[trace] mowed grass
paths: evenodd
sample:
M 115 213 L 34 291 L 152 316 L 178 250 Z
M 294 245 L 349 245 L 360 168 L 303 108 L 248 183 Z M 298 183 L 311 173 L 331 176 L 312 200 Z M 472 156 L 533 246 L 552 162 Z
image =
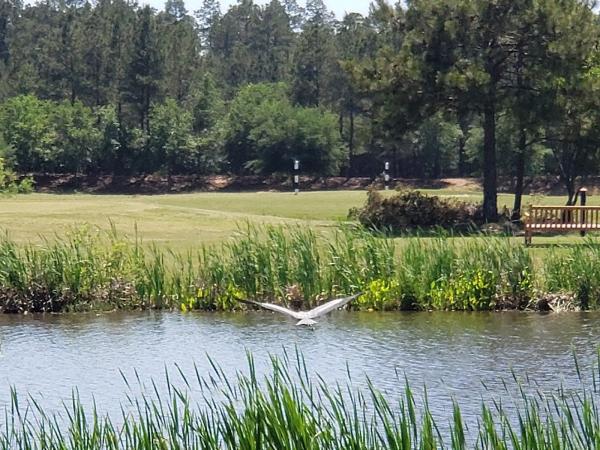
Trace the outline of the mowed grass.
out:
M 312 227 L 327 227 L 345 219 L 350 208 L 361 205 L 366 197 L 366 192 L 314 192 L 295 196 L 289 193 L 203 193 L 148 196 L 70 194 L 66 195 L 44 194 L 21 195 L 0 198 L 0 229 L 8 233 L 10 237 L 18 241 L 37 241 L 63 235 L 68 230 L 83 224 L 88 224 L 106 230 L 113 224 L 119 232 L 132 235 L 136 232 L 145 243 L 154 242 L 161 246 L 177 249 L 196 248 L 203 244 L 216 243 L 228 238 L 237 230 L 239 224 L 249 222 L 256 225 L 275 224 L 305 223 Z
M 209 193 L 172 194 L 151 196 L 70 194 L 37 194 L 0 197 L 0 229 L 18 242 L 33 242 L 63 236 L 69 229 L 85 224 L 107 230 L 113 224 L 119 232 L 129 235 L 136 233 L 146 243 L 153 242 L 162 247 L 180 250 L 223 241 L 233 235 L 240 224 L 248 222 L 255 225 L 301 223 L 314 228 L 326 230 L 347 219 L 349 208 L 362 206 L 366 198 L 366 191 L 321 191 L 317 192 L 302 192 L 297 196 L 287 192 Z M 451 189 L 424 189 L 428 194 L 452 197 L 468 201 L 481 201 L 482 195 L 477 190 Z M 564 204 L 565 196 L 526 196 L 523 204 Z M 534 238 L 534 244 L 578 242 L 579 235 L 566 235 Z M 499 194 L 499 208 L 512 205 L 513 196 L 509 194 Z M 600 205 L 600 196 L 590 196 L 587 202 L 591 205 Z

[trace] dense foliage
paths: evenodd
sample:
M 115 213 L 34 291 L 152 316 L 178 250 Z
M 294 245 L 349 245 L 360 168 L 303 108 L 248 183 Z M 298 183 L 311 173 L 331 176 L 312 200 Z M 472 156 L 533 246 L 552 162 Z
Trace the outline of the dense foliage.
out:
M 19 171 L 145 173 L 153 171 L 207 173 L 227 172 L 264 174 L 291 170 L 291 159 L 301 159 L 303 171 L 322 174 L 375 175 L 382 171 L 384 161 L 391 161 L 391 176 L 427 177 L 481 175 L 484 181 L 484 218 L 496 218 L 497 175 L 515 177 L 515 216 L 519 214 L 527 174 L 548 173 L 560 176 L 573 203 L 577 177 L 598 171 L 600 91 L 599 20 L 589 0 L 458 0 L 450 2 L 422 0 L 392 4 L 377 0 L 366 17 L 352 12 L 336 20 L 321 0 L 308 0 L 303 8 L 294 0 L 273 0 L 265 5 L 240 0 L 223 13 L 216 0 L 204 0 L 199 11 L 187 12 L 183 0 L 168 0 L 161 12 L 129 0 L 47 0 L 36 2 L 5 0 L 0 3 L 0 154 Z

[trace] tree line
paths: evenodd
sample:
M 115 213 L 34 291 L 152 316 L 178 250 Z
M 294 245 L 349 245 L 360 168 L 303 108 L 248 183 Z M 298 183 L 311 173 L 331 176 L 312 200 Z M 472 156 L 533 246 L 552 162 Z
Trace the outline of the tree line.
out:
M 595 173 L 600 166 L 598 120 L 600 93 L 599 21 L 593 3 L 583 0 L 413 0 L 392 5 L 383 0 L 373 3 L 367 16 L 351 13 L 337 20 L 322 0 L 308 0 L 303 7 L 294 0 L 272 0 L 265 6 L 242 0 L 223 13 L 217 0 L 204 0 L 199 11 L 187 11 L 183 0 L 168 0 L 161 11 L 126 0 L 43 0 L 32 4 L 14 0 L 0 2 L 0 156 L 17 171 L 137 174 L 148 172 L 266 174 L 289 172 L 293 159 L 300 159 L 305 172 L 324 175 L 372 176 L 382 172 L 384 161 L 390 161 L 393 177 L 483 176 L 485 219 L 497 217 L 496 195 L 498 175 L 514 177 L 516 191 L 514 213 L 518 218 L 526 176 L 549 173 L 560 176 L 573 203 L 577 176 Z

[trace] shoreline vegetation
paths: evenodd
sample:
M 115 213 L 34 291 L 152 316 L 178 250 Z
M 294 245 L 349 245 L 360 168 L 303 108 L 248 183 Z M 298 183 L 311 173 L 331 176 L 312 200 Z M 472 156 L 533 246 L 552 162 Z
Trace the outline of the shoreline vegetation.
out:
M 509 237 L 483 235 L 467 238 L 441 233 L 436 236 L 392 239 L 348 225 L 320 231 L 298 225 L 256 227 L 249 223 L 239 227 L 235 236 L 225 242 L 179 253 L 121 235 L 114 227 L 109 231 L 94 231 L 88 226 L 73 230 L 64 238 L 37 244 L 20 244 L 6 236 L 0 239 L 0 312 L 9 313 L 160 309 L 219 311 L 245 310 L 238 299 L 242 298 L 281 303 L 294 308 L 310 308 L 333 297 L 360 292 L 364 293 L 351 305 L 351 309 L 384 311 L 403 310 L 481 311 L 494 310 L 592 310 L 600 307 L 600 242 L 590 237 L 577 246 L 557 246 L 546 250 L 542 259 Z
M 515 449 L 572 449 L 595 448 L 600 437 L 598 405 L 597 366 L 592 371 L 592 382 L 589 386 L 581 376 L 576 358 L 574 364 L 580 380 L 579 387 L 561 387 L 555 392 L 542 392 L 527 380 L 524 385 L 517 377 L 504 383 L 504 393 L 510 399 L 482 401 L 481 410 L 468 416 L 453 398 L 453 406 L 444 410 L 444 417 L 440 418 L 440 407 L 428 401 L 426 388 L 420 394 L 413 391 L 408 380 L 398 377 L 398 388 L 396 393 L 382 392 L 369 379 L 365 388 L 357 388 L 351 375 L 332 386 L 308 369 L 302 355 L 298 352 L 293 356 L 271 357 L 271 364 L 264 376 L 258 376 L 252 356 L 248 355 L 247 367 L 230 376 L 211 358 L 211 372 L 201 375 L 196 367 L 195 377 L 189 378 L 179 369 L 179 378 L 166 375 L 167 393 L 160 393 L 154 380 L 150 391 L 141 386 L 143 396 L 121 406 L 122 415 L 117 418 L 104 415 L 94 407 L 83 406 L 75 390 L 71 401 L 65 403 L 61 413 L 48 413 L 32 396 L 25 400 L 12 391 L 12 403 L 5 408 L 6 423 L 0 430 L 0 449 L 29 450 L 51 448 L 90 450 L 94 449 L 274 449 L 278 450 L 317 449 Z M 200 404 L 189 397 L 192 390 L 198 391 L 203 400 Z M 133 387 L 123 375 L 128 390 Z

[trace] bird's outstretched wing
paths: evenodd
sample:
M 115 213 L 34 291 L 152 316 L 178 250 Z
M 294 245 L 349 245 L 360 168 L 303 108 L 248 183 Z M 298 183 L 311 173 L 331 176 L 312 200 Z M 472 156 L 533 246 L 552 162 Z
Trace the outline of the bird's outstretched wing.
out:
M 345 305 L 356 298 L 363 293 L 358 293 L 351 296 L 347 297 L 340 298 L 332 300 L 309 311 L 305 313 L 307 318 L 313 319 L 319 317 Z
M 267 303 L 256 302 L 251 300 L 240 299 L 241 302 L 261 307 L 265 309 L 284 314 L 292 317 L 299 320 L 303 319 L 306 313 L 298 312 L 294 311 L 284 307 L 278 305 Z

